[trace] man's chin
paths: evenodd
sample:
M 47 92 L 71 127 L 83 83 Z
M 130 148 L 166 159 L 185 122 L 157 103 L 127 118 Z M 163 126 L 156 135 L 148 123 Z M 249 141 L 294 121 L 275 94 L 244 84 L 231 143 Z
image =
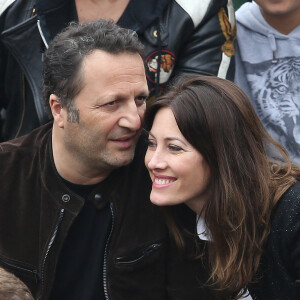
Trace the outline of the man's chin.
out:
M 126 155 L 126 157 L 123 156 L 123 157 L 116 158 L 116 160 L 114 162 L 115 167 L 120 167 L 125 166 L 129 164 L 133 161 L 134 156 L 134 152 L 133 151 L 132 155 Z

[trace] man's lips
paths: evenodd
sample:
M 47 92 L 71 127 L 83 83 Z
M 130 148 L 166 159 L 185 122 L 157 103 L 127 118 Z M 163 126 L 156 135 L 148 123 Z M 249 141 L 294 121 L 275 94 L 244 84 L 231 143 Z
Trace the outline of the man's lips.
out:
M 121 148 L 126 148 L 130 147 L 134 142 L 135 144 L 136 134 L 132 134 L 128 135 L 112 139 L 110 140 Z

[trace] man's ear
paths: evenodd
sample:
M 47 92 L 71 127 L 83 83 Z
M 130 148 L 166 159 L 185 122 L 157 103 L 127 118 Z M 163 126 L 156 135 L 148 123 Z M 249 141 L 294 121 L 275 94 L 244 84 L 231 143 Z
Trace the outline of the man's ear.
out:
M 59 127 L 63 128 L 64 126 L 64 118 L 66 118 L 66 114 L 65 109 L 63 109 L 62 105 L 59 98 L 54 94 L 51 94 L 49 98 L 49 103 L 50 107 L 53 117 L 54 121 L 58 126 Z

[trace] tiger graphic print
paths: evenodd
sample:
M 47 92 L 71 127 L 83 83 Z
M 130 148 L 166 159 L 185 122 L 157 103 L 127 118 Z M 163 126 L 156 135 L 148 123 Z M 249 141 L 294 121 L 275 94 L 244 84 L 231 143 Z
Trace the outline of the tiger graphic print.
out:
M 258 114 L 266 128 L 273 138 L 285 146 L 294 162 L 300 163 L 300 57 L 287 57 L 289 58 L 278 59 L 276 63 L 270 61 L 250 66 L 248 65 L 247 71 L 252 70 L 252 72 L 246 75 L 252 91 L 252 100 Z

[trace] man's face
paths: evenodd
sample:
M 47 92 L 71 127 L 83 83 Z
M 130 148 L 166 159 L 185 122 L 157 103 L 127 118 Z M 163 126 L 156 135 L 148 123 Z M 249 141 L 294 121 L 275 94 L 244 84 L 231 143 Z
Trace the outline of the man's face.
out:
M 81 70 L 83 78 L 83 87 L 79 94 L 74 98 L 74 107 L 78 110 L 79 120 L 75 121 L 69 118 L 64 124 L 63 142 L 66 149 L 78 160 L 85 164 L 85 167 L 92 170 L 96 169 L 109 171 L 127 164 L 133 159 L 135 147 L 140 131 L 143 118 L 146 107 L 145 101 L 148 94 L 148 90 L 142 58 L 137 54 L 125 53 L 114 55 L 98 50 L 97 49 L 84 59 Z M 65 114 L 67 114 L 67 108 L 64 106 Z
M 287 15 L 294 11 L 295 10 L 300 10 L 300 0 L 255 0 L 255 1 L 262 9 L 264 13 L 271 15 Z

